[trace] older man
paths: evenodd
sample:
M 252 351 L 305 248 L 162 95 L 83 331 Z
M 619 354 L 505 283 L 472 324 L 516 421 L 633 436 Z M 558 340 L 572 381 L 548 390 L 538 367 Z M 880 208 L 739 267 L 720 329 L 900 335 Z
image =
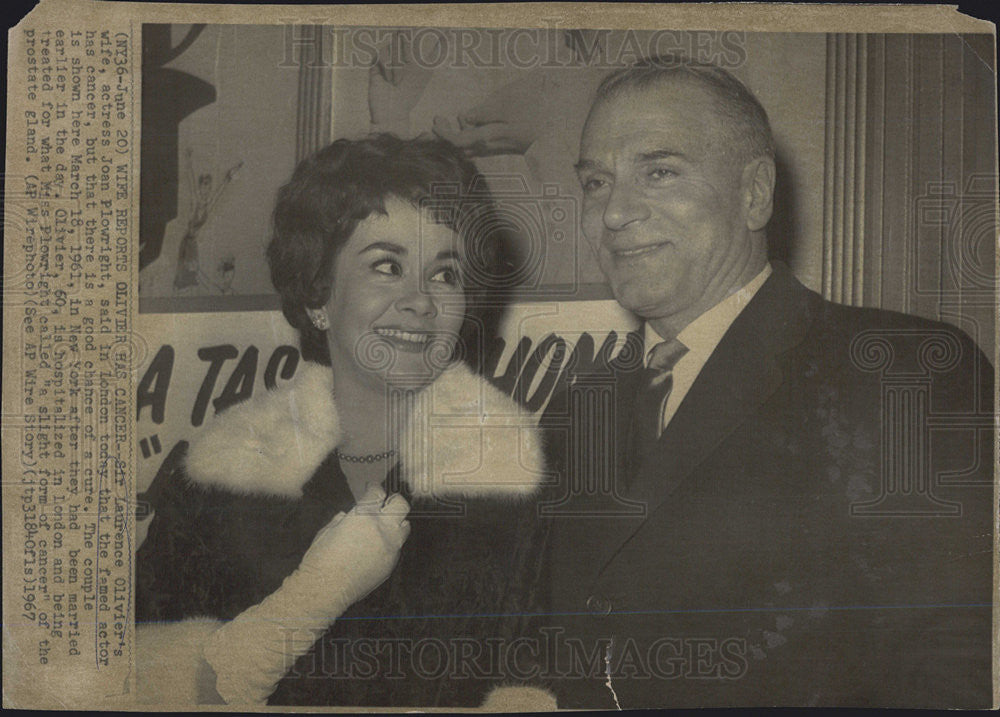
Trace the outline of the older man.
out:
M 583 191 L 583 229 L 617 300 L 644 320 L 642 348 L 575 378 L 548 413 L 572 418 L 566 441 L 552 443 L 567 480 L 564 497 L 550 508 L 568 517 L 554 522 L 555 589 L 547 668 L 564 706 L 613 707 L 775 705 L 988 706 L 990 698 L 993 431 L 977 426 L 992 409 L 993 368 L 971 340 L 953 327 L 887 311 L 837 306 L 802 286 L 782 263 L 768 263 L 766 229 L 774 201 L 774 145 L 765 109 L 739 81 L 717 66 L 660 57 L 608 77 L 600 88 L 584 128 L 577 167 Z M 932 432 L 925 418 L 929 412 L 967 418 Z M 580 479 L 606 465 L 609 481 Z M 586 393 L 609 396 L 604 413 Z

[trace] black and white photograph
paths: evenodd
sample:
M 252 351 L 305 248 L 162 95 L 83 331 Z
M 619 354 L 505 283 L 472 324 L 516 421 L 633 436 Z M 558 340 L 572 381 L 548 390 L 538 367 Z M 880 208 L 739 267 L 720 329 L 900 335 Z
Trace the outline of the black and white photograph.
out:
M 127 556 L 134 637 L 127 685 L 135 705 L 150 708 L 311 708 L 516 711 L 757 707 L 989 708 L 994 705 L 998 179 L 995 27 L 982 21 L 982 32 L 808 32 L 672 28 L 670 9 L 633 28 L 591 12 L 589 25 L 527 9 L 523 25 L 449 23 L 441 5 L 426 24 L 390 24 L 383 10 L 367 25 L 293 19 L 263 22 L 133 22 L 135 198 L 130 256 L 135 304 L 129 354 L 134 399 Z
M 545 708 L 820 706 L 986 707 L 990 705 L 995 313 L 995 69 L 991 36 L 713 32 L 650 30 L 144 25 L 140 309 L 165 330 L 137 390 L 150 520 L 137 555 L 137 644 L 169 691 L 182 676 L 229 704 L 476 707 L 506 696 Z M 178 639 L 193 647 L 196 665 L 175 665 Z

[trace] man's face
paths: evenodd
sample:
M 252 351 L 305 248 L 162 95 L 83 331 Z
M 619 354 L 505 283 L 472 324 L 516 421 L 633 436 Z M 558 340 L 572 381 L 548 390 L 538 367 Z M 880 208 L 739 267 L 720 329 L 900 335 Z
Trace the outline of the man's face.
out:
M 648 320 L 663 318 L 682 319 L 681 327 L 721 300 L 745 274 L 748 265 L 760 254 L 761 238 L 752 236 L 746 218 L 749 196 L 743 187 L 743 163 L 735 149 L 727 146 L 720 131 L 721 122 L 709 92 L 686 81 L 668 80 L 647 89 L 632 90 L 601 100 L 592 109 L 583 132 L 578 172 L 583 191 L 583 231 L 619 303 Z

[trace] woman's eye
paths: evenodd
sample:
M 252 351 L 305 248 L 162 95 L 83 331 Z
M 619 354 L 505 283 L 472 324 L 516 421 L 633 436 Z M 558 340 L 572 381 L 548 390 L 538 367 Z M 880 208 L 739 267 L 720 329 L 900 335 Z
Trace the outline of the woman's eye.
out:
M 402 269 L 398 262 L 390 259 L 383 259 L 377 261 L 372 265 L 372 269 L 376 272 L 390 276 L 402 276 Z
M 584 191 L 584 192 L 591 193 L 600 190 L 605 184 L 604 180 L 599 178 L 593 177 L 595 178 L 588 178 L 581 181 L 581 185 Z
M 432 274 L 430 281 L 437 283 L 441 283 L 453 287 L 457 287 L 461 285 L 461 278 L 459 272 L 453 268 L 442 268 Z

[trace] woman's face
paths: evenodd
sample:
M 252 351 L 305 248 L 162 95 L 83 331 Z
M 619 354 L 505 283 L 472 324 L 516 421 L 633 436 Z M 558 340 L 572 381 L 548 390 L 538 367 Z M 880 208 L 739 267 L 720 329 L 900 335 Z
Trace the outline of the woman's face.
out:
M 377 387 L 383 383 L 422 387 L 438 376 L 452 356 L 466 309 L 460 266 L 461 243 L 453 229 L 421 217 L 421 211 L 409 203 L 392 196 L 385 201 L 386 215 L 374 214 L 359 223 L 348 241 L 341 247 L 334 262 L 332 293 L 326 308 L 331 323 L 327 335 L 333 367 L 352 371 L 361 382 Z

